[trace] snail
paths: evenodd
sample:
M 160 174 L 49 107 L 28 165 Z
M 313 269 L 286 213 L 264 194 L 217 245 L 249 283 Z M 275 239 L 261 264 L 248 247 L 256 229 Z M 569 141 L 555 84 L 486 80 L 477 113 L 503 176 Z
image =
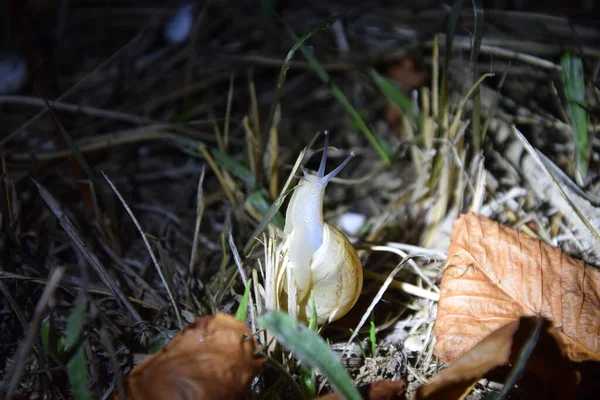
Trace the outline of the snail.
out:
M 361 263 L 356 250 L 347 237 L 340 230 L 323 221 L 323 206 L 324 192 L 327 185 L 350 161 L 354 156 L 353 152 L 338 166 L 325 176 L 329 135 L 325 131 L 325 145 L 317 175 L 304 172 L 304 176 L 294 191 L 287 208 L 284 231 L 284 242 L 287 247 L 287 267 L 296 284 L 297 302 L 299 306 L 299 317 L 306 320 L 311 315 L 310 302 L 310 292 L 314 292 L 315 306 L 318 324 L 333 321 L 342 317 L 354 306 L 362 290 L 363 274 Z

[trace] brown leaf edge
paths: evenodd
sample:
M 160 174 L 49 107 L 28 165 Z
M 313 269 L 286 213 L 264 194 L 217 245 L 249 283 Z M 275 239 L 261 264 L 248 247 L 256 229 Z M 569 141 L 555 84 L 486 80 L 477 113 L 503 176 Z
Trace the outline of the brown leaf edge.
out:
M 484 337 L 505 324 L 522 316 L 535 316 L 549 318 L 560 332 L 558 340 L 567 355 L 572 361 L 600 360 L 600 270 L 571 257 L 557 248 L 547 245 L 528 235 L 476 214 L 461 215 L 454 224 L 451 244 L 448 253 L 448 265 L 442 278 L 441 293 L 435 327 L 436 340 L 435 353 L 443 362 L 451 362 L 462 355 Z
M 538 323 L 543 323 L 542 330 L 524 370 L 525 375 L 519 382 L 519 386 L 531 392 L 536 398 L 553 399 L 575 399 L 577 386 L 580 380 L 580 373 L 573 368 L 573 364 L 563 355 L 557 339 L 559 332 L 546 320 L 535 317 L 523 317 L 500 328 L 485 338 L 460 358 L 435 376 L 433 380 L 421 386 L 416 392 L 414 400 L 461 399 L 469 392 L 476 382 L 492 372 L 500 372 L 501 367 L 507 366 L 512 367 L 517 363 L 526 344 L 531 337 Z
M 240 399 L 244 398 L 251 381 L 261 370 L 267 358 L 257 355 L 260 348 L 248 327 L 227 314 L 219 313 L 214 316 L 201 317 L 187 326 L 166 345 L 134 368 L 124 381 L 127 398 L 132 400 L 185 399 Z M 119 399 L 117 394 L 114 399 Z

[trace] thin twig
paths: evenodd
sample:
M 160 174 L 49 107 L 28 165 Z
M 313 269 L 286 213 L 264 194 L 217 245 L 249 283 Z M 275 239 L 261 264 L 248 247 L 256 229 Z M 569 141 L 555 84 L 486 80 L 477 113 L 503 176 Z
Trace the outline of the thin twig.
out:
M 151 124 L 157 123 L 157 121 L 148 118 L 126 113 L 85 106 L 80 105 L 48 100 L 51 107 L 57 110 L 75 113 L 79 113 L 94 117 L 98 117 L 118 121 L 127 122 L 138 125 Z M 14 96 L 6 95 L 4 96 L 0 96 L 0 104 L 4 103 L 29 105 L 39 107 L 45 108 L 46 104 L 43 99 L 39 99 L 34 97 L 24 96 Z
M 204 211 L 205 201 L 204 203 L 203 187 L 203 183 L 205 175 L 205 166 L 203 166 L 201 170 L 199 179 L 198 181 L 196 199 L 196 217 L 193 240 L 192 243 L 192 250 L 189 263 L 189 275 L 193 277 L 194 270 L 194 266 L 198 257 L 198 246 L 200 226 Z
M 180 313 L 173 295 L 170 289 L 162 270 L 145 234 L 135 216 L 116 187 L 104 172 L 102 172 L 104 177 L 123 205 L 138 230 L 156 269 L 164 285 L 175 312 L 180 329 L 183 329 L 183 324 Z
M 136 322 L 141 322 L 142 318 L 110 275 L 98 257 L 87 248 L 82 239 L 81 236 L 71 221 L 64 213 L 53 196 L 41 185 L 38 182 L 34 181 L 41 196 L 58 220 L 63 229 L 78 249 L 92 266 L 100 278 L 113 294 L 132 315 Z

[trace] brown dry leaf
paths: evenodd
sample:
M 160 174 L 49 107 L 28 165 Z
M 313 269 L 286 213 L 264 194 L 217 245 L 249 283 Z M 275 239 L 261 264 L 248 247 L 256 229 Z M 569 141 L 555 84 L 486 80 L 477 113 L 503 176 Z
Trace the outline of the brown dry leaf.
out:
M 360 388 L 359 389 L 365 400 L 405 400 L 406 385 L 404 381 L 400 380 L 401 381 L 381 381 L 366 385 Z M 330 393 L 319 397 L 315 400 L 344 400 L 341 396 L 336 393 Z
M 235 399 L 244 398 L 252 378 L 258 374 L 267 359 L 254 356 L 259 347 L 249 328 L 229 315 L 219 312 L 218 315 L 202 317 L 187 326 L 165 346 L 133 369 L 126 379 L 125 387 L 128 398 L 133 400 L 172 399 Z
M 570 257 L 559 249 L 549 246 L 534 238 L 476 214 L 460 215 L 454 224 L 451 244 L 448 253 L 448 265 L 443 274 L 435 331 L 437 341 L 435 349 L 436 355 L 444 362 L 451 362 L 465 353 L 490 333 L 522 316 L 540 316 L 551 320 L 558 330 L 558 340 L 564 353 L 573 361 L 600 360 L 600 271 L 591 266 Z
M 508 365 L 514 366 L 519 357 L 521 351 L 535 329 L 539 319 L 534 317 L 529 317 L 508 323 L 492 333 L 447 368 L 439 373 L 429 382 L 421 386 L 415 395 L 414 400 L 460 399 L 468 393 L 474 384 L 487 374 L 500 367 Z M 519 386 L 533 390 L 536 398 L 553 399 L 566 399 L 575 398 L 579 375 L 572 367 L 570 361 L 564 357 L 557 341 L 558 331 L 545 319 L 543 329 L 534 350 L 525 369 L 526 374 L 519 382 Z
M 407 57 L 389 66 L 386 72 L 390 79 L 398 83 L 407 89 L 411 89 L 419 87 L 425 84 L 429 77 L 429 70 L 417 59 L 413 57 Z
M 386 75 L 393 81 L 399 84 L 402 90 L 406 91 L 423 86 L 429 80 L 429 70 L 416 58 L 407 57 L 398 61 L 387 68 Z M 385 119 L 395 131 L 397 135 L 402 136 L 403 128 L 402 113 L 398 106 L 390 102 L 385 110 Z

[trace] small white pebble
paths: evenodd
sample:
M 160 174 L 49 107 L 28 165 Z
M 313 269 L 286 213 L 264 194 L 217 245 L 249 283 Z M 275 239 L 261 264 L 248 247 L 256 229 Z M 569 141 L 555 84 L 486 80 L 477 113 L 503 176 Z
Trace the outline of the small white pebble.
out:
M 193 3 L 184 3 L 173 12 L 169 20 L 165 25 L 163 34 L 166 41 L 172 45 L 181 43 L 190 35 L 193 24 L 193 12 L 194 8 Z
M 0 52 L 0 94 L 13 94 L 18 92 L 23 87 L 27 80 L 27 65 L 25 61 L 21 56 L 5 52 Z
M 356 235 L 365 224 L 366 218 L 364 215 L 356 213 L 344 213 L 339 219 L 339 228 L 347 234 L 351 236 Z
M 419 335 L 412 335 L 408 337 L 404 343 L 404 347 L 407 351 L 412 352 L 419 352 L 423 351 L 424 347 L 424 344 Z

